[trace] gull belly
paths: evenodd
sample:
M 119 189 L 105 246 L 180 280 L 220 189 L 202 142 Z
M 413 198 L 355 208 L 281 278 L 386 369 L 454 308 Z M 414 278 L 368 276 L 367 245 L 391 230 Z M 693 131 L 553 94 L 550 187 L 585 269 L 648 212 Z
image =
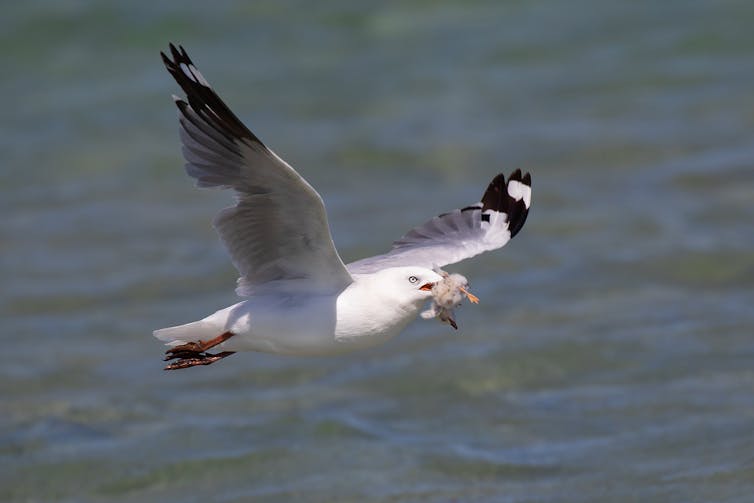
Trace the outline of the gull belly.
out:
M 360 282 L 355 282 L 338 295 L 260 295 L 218 311 L 198 322 L 207 327 L 209 333 L 233 332 L 234 336 L 216 347 L 221 351 L 254 351 L 286 355 L 315 356 L 337 355 L 378 345 L 398 335 L 417 315 L 421 304 L 413 303 L 403 303 L 393 299 L 373 296 Z

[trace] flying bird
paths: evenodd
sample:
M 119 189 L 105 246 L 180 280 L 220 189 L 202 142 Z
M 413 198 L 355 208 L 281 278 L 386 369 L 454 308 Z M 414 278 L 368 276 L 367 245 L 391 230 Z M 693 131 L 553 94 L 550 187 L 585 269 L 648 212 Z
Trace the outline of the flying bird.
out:
M 164 65 L 185 94 L 185 98 L 173 96 L 178 112 L 185 169 L 199 187 L 216 187 L 234 190 L 236 205 L 222 210 L 213 223 L 240 274 L 236 292 L 245 299 L 195 322 L 154 331 L 154 336 L 168 345 L 166 371 L 209 364 L 243 350 L 292 355 L 332 355 L 375 346 L 399 334 L 429 301 L 432 305 L 421 317 L 437 318 L 456 327 L 451 310 L 464 298 L 477 302 L 463 276 L 442 272 L 441 267 L 502 247 L 524 226 L 531 201 L 531 176 L 516 169 L 507 179 L 500 173 L 492 179 L 479 202 L 439 215 L 403 235 L 387 253 L 344 264 L 334 246 L 322 197 L 300 174 L 271 150 L 237 118 L 193 64 L 184 48 L 170 44 L 169 56 L 161 52 Z

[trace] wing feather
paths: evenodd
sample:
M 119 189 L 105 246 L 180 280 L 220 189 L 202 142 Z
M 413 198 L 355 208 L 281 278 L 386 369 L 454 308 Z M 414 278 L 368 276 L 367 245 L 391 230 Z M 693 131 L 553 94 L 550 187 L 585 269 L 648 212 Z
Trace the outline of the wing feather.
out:
M 443 267 L 501 247 L 520 231 L 526 221 L 531 201 L 531 177 L 529 173 L 523 174 L 517 169 L 506 181 L 504 174 L 499 174 L 491 181 L 482 197 L 481 202 L 442 214 L 411 230 L 393 244 L 392 249 L 385 254 L 367 258 L 348 264 L 348 270 L 352 273 L 369 273 L 383 268 L 408 265 L 428 267 Z
M 293 288 L 297 291 L 337 292 L 353 281 L 334 247 L 323 201 L 317 192 L 289 165 L 263 144 L 226 105 L 196 68 L 183 48 L 170 44 L 170 56 L 161 53 L 166 68 L 186 94 L 185 100 L 174 96 L 179 113 L 180 135 L 187 174 L 195 179 L 200 187 L 232 188 L 238 197 L 236 206 L 222 210 L 213 222 L 229 252 L 233 263 L 240 273 L 238 294 L 249 295 L 262 283 L 267 288 Z

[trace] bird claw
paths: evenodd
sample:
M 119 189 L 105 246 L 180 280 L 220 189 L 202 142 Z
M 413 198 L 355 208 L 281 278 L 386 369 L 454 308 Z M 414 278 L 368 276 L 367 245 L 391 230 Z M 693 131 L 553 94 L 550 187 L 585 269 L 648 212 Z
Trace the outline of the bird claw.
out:
M 189 342 L 169 348 L 165 353 L 165 357 L 163 361 L 178 360 L 167 365 L 163 370 L 173 370 L 187 368 L 194 366 L 204 365 L 208 365 L 235 353 L 228 351 L 214 354 L 208 353 L 206 351 L 224 342 L 235 334 L 231 332 L 225 332 L 214 338 L 207 341 Z
M 479 298 L 470 292 L 469 292 L 467 288 L 461 287 L 459 291 L 463 292 L 470 302 L 474 304 L 478 304 L 479 302 Z
M 167 350 L 166 349 L 164 361 L 168 361 L 174 359 L 186 359 L 198 357 L 204 352 L 200 344 L 194 342 L 190 342 L 185 344 L 173 347 Z

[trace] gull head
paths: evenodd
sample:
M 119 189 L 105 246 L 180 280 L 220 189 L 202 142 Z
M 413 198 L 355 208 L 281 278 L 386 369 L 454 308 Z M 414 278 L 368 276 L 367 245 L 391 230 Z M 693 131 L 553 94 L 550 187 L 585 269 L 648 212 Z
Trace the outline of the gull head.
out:
M 432 297 L 432 291 L 434 286 L 444 278 L 440 275 L 430 269 L 421 267 L 412 267 L 395 267 L 383 269 L 374 274 L 373 279 L 377 282 L 378 288 L 382 289 L 385 293 L 397 299 L 403 304 L 410 304 L 419 305 Z

